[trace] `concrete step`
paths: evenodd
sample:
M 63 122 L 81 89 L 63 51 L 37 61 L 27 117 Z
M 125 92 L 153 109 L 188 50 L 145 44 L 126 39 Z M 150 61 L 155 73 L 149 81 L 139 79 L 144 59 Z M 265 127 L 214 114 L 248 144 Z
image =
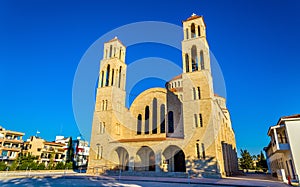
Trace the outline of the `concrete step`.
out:
M 106 170 L 106 172 L 102 175 L 107 176 L 120 176 L 118 175 L 125 176 L 136 176 L 153 177 L 170 177 L 183 178 L 187 178 L 188 176 L 188 174 L 184 172 L 164 172 L 146 171 L 121 171 L 121 172 L 118 170 Z

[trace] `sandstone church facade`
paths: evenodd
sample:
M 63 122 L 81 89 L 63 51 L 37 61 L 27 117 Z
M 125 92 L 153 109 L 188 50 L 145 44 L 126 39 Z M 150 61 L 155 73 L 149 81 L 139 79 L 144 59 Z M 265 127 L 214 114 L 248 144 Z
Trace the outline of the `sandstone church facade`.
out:
M 97 173 L 112 169 L 127 171 L 162 172 L 188 172 L 197 176 L 215 176 L 220 177 L 232 174 L 237 171 L 237 162 L 235 136 L 231 124 L 230 115 L 225 103 L 225 99 L 215 94 L 213 90 L 213 83 L 210 64 L 209 47 L 206 38 L 206 26 L 202 16 L 193 15 L 183 22 L 182 61 L 183 72 L 166 83 L 166 88 L 153 88 L 146 90 L 137 96 L 129 108 L 125 107 L 126 92 L 125 88 L 126 82 L 126 67 L 125 60 L 126 48 L 119 39 L 115 38 L 104 44 L 104 55 L 101 61 L 95 108 L 92 127 L 90 157 L 88 167 L 88 173 Z

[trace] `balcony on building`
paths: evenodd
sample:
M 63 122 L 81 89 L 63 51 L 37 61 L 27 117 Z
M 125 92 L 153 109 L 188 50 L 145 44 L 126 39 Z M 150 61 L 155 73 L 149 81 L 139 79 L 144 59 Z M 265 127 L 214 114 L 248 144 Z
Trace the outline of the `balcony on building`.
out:
M 285 124 L 281 124 L 281 125 L 274 126 L 270 128 L 268 134 L 271 138 L 271 143 L 272 151 L 274 152 L 283 153 L 290 150 L 290 147 L 286 133 L 286 129 L 284 125 Z

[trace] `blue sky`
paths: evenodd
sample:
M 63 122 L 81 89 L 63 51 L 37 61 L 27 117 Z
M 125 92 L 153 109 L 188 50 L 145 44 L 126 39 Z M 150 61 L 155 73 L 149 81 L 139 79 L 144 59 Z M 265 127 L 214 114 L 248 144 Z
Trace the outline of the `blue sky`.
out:
M 300 78 L 299 74 L 300 64 L 299 48 L 300 38 L 300 2 L 296 0 L 263 0 L 229 0 L 173 1 L 171 5 L 168 1 L 62 1 L 31 0 L 27 1 L 1 0 L 0 6 L 0 125 L 8 129 L 25 132 L 27 137 L 35 134 L 37 130 L 41 132 L 40 136 L 52 141 L 57 134 L 76 137 L 80 133 L 77 128 L 72 109 L 72 88 L 74 75 L 81 58 L 90 45 L 104 34 L 116 28 L 126 24 L 142 21 L 162 21 L 171 23 L 181 26 L 181 22 L 193 13 L 203 15 L 207 26 L 207 37 L 210 47 L 223 71 L 227 92 L 227 105 L 231 113 L 233 127 L 235 131 L 238 149 L 247 149 L 252 153 L 258 154 L 268 143 L 269 139 L 266 134 L 269 126 L 275 124 L 280 116 L 289 115 L 299 113 L 300 99 Z M 127 49 L 127 63 L 150 56 L 156 56 L 173 60 L 181 65 L 180 53 L 165 53 L 154 45 L 147 44 L 134 46 Z M 156 84 L 149 82 L 151 86 Z M 169 49 L 162 47 L 165 51 Z

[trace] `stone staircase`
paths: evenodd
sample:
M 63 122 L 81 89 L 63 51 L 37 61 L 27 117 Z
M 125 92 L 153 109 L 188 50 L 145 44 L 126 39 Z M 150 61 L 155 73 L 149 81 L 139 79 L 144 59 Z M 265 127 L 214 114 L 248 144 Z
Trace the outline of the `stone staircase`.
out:
M 184 172 L 164 172 L 146 171 L 129 171 L 111 170 L 107 170 L 102 174 L 105 176 L 134 176 L 151 177 L 169 177 L 184 178 L 188 178 L 188 174 Z

